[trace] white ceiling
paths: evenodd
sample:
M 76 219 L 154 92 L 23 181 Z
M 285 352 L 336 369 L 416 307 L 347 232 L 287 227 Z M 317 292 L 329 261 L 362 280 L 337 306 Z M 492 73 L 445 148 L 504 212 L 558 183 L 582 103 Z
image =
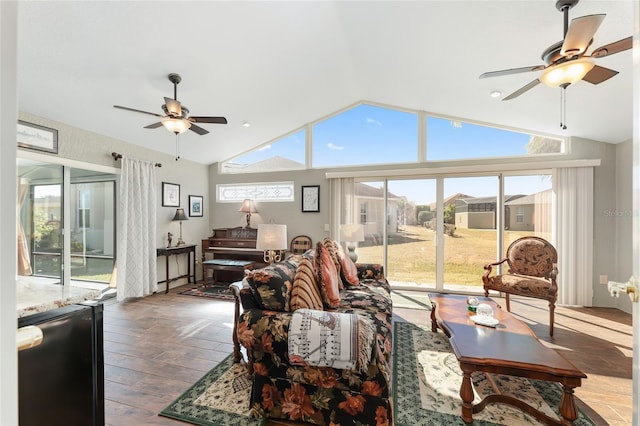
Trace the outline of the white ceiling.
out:
M 202 137 L 190 131 L 180 136 L 180 156 L 206 165 L 229 158 L 358 101 L 366 100 L 547 134 L 578 136 L 614 144 L 632 138 L 632 54 L 631 50 L 597 60 L 597 64 L 620 71 L 617 76 L 596 86 L 582 81 L 567 89 L 567 131 L 560 130 L 560 90 L 540 85 L 516 99 L 507 102 L 488 97 L 491 90 L 500 89 L 504 97 L 537 77 L 539 72 L 479 80 L 478 76 L 485 71 L 539 65 L 541 51 L 562 38 L 562 14 L 556 10 L 554 1 L 501 1 L 329 2 L 83 1 L 19 2 L 18 86 L 19 110 L 173 155 L 175 151 L 175 136 L 162 128 L 150 130 L 142 127 L 158 120 L 151 116 L 112 108 L 114 104 L 160 113 L 164 98 L 174 95 L 167 75 L 173 71 L 182 75 L 177 98 L 195 115 L 222 115 L 228 119 L 229 125 L 202 124 L 210 133 Z M 593 41 L 594 48 L 630 36 L 633 31 L 633 1 L 581 1 L 570 13 L 570 18 L 596 13 L 608 14 Z M 250 128 L 242 127 L 243 120 L 252 123 Z

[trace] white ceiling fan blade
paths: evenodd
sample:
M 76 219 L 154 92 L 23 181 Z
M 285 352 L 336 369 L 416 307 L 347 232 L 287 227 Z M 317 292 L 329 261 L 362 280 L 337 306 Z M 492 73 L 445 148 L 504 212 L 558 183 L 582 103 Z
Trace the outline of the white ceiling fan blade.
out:
M 566 35 L 560 52 L 562 56 L 569 57 L 583 54 L 591 43 L 593 37 L 606 15 L 607 14 L 596 14 L 579 17 L 572 20 Z

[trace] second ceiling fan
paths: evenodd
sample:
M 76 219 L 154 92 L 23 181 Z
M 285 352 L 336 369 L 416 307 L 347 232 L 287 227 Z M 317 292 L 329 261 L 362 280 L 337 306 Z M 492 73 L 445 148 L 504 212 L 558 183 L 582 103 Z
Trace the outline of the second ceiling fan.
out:
M 548 47 L 541 55 L 544 64 L 532 66 L 488 72 L 483 73 L 479 78 L 486 78 L 537 71 L 543 71 L 539 77 L 502 99 L 504 101 L 514 99 L 541 83 L 551 87 L 560 87 L 565 88 L 571 84 L 581 80 L 594 84 L 599 84 L 618 74 L 618 71 L 596 65 L 593 60 L 618 53 L 630 49 L 632 45 L 632 36 L 628 37 L 600 47 L 587 54 L 587 50 L 593 41 L 593 37 L 606 15 L 602 14 L 590 15 L 574 18 L 569 26 L 569 10 L 577 4 L 579 0 L 558 0 L 555 7 L 564 14 L 564 39 Z

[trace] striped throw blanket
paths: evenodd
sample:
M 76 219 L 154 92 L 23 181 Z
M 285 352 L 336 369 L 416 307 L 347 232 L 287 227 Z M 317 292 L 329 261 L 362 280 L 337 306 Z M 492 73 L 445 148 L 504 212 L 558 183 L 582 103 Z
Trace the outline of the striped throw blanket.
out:
M 366 369 L 371 355 L 371 349 L 375 333 L 372 321 L 355 314 L 351 314 L 304 309 L 298 309 L 293 313 L 289 328 L 288 339 L 289 358 L 291 363 L 295 365 L 330 367 L 338 369 L 359 370 Z

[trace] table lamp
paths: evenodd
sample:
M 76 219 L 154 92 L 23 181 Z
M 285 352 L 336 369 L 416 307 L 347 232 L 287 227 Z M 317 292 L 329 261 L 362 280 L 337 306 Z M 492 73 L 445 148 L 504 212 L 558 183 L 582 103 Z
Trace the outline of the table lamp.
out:
M 355 251 L 355 244 L 352 243 L 363 241 L 365 240 L 364 235 L 364 228 L 362 224 L 342 224 L 340 227 L 340 237 L 341 241 L 345 241 L 347 243 L 348 255 L 354 263 L 357 261 L 358 257 L 357 253 Z
M 286 225 L 276 224 L 258 224 L 257 235 L 256 249 L 265 251 L 263 258 L 266 263 L 271 264 L 275 262 L 279 262 L 282 258 L 282 250 L 287 249 L 287 229 Z
M 184 240 L 183 242 L 182 235 L 182 221 L 187 220 L 188 220 L 188 217 L 186 216 L 183 208 L 178 208 L 172 220 L 173 221 L 179 221 L 180 227 L 179 239 L 178 240 L 176 244 L 176 246 L 181 246 L 186 244 Z
M 250 222 L 251 214 L 254 213 L 258 213 L 258 212 L 255 207 L 253 200 L 249 199 L 245 199 L 240 209 L 238 210 L 241 212 L 246 213 L 246 220 L 247 224 L 246 227 L 249 228 L 250 226 Z

